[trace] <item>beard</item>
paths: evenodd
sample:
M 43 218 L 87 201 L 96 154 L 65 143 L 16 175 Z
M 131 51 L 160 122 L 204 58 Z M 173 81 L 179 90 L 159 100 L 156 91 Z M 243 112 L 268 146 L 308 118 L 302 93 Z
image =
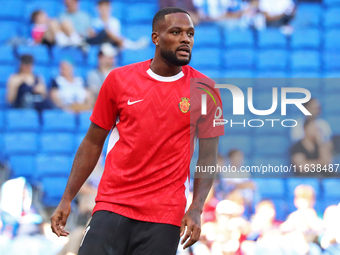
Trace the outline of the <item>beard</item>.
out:
M 161 50 L 160 52 L 162 57 L 168 61 L 170 63 L 176 66 L 183 66 L 189 64 L 189 63 L 191 59 L 191 51 L 189 54 L 189 59 L 178 59 L 177 55 L 176 57 L 176 52 L 178 51 L 173 52 L 170 50 Z

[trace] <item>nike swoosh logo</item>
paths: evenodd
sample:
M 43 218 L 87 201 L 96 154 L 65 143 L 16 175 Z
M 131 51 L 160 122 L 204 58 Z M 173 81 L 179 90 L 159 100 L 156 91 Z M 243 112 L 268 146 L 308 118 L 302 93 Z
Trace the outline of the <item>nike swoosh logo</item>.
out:
M 127 103 L 128 105 L 132 105 L 139 102 L 143 101 L 144 99 L 139 100 L 131 102 L 130 103 L 130 98 Z

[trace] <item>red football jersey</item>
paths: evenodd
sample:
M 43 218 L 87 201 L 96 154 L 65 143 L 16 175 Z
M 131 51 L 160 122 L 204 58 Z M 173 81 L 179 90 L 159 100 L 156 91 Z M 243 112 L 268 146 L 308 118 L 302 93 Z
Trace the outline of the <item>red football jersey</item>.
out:
M 209 138 L 224 135 L 224 126 L 213 126 L 213 120 L 216 116 L 217 107 L 222 107 L 218 90 L 213 88 L 214 81 L 207 79 L 210 83 L 203 86 L 215 96 L 207 96 L 207 115 L 201 115 L 201 94 L 206 94 L 205 90 L 196 88 L 201 84 L 190 85 L 191 78 L 207 78 L 207 77 L 189 66 L 184 66 L 179 74 L 171 77 L 165 77 L 155 74 L 150 68 L 151 60 L 138 63 L 114 69 L 108 76 L 102 86 L 90 120 L 99 126 L 107 130 L 113 129 L 110 135 L 104 172 L 98 188 L 94 211 L 103 210 L 111 211 L 130 218 L 143 221 L 180 225 L 185 212 L 190 176 L 190 171 L 189 167 L 194 148 L 196 138 Z M 224 118 L 219 114 L 218 118 Z

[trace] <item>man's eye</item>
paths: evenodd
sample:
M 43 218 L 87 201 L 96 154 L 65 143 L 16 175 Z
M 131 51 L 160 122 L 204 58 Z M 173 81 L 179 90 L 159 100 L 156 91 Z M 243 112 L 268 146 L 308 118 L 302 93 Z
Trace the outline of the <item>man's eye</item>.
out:
M 194 33 L 193 34 L 192 32 L 187 34 L 191 37 L 195 36 L 194 35 Z
M 176 35 L 179 34 L 179 31 L 173 31 L 172 33 Z

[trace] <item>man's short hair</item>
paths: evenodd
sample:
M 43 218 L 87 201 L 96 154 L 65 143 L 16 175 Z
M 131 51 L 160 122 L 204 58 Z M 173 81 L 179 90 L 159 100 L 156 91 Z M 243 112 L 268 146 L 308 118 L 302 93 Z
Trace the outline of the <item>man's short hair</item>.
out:
M 316 120 L 314 117 L 309 117 L 311 118 L 307 118 L 304 123 L 303 127 L 305 130 L 307 126 L 312 123 Z
M 186 11 L 180 8 L 176 7 L 167 7 L 158 11 L 155 15 L 153 19 L 152 26 L 152 30 L 155 31 L 155 25 L 160 21 L 164 21 L 165 19 L 165 15 L 169 14 L 178 13 L 184 13 L 189 15 L 190 17 L 190 14 Z
M 20 56 L 20 60 L 21 64 L 33 64 L 34 60 L 33 56 L 28 54 L 25 54 Z
M 99 0 L 97 4 L 99 5 L 104 4 L 110 4 L 110 1 L 108 0 Z
M 30 20 L 33 25 L 36 21 L 37 17 L 42 11 L 40 10 L 35 10 L 31 15 L 31 20 Z

